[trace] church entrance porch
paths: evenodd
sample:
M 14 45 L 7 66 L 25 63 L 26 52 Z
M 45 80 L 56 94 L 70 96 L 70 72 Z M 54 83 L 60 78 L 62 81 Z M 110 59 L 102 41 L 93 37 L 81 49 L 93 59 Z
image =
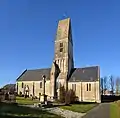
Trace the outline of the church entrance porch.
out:
M 24 95 L 25 97 L 29 97 L 29 86 L 27 85 L 25 85 L 24 91 Z

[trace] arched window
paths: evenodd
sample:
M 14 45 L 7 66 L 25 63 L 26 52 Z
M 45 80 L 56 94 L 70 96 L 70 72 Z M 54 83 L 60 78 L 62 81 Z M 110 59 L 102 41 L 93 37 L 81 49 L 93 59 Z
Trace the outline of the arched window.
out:
M 24 87 L 24 83 L 22 81 L 22 89 Z
M 72 90 L 75 91 L 76 91 L 76 84 L 72 84 Z
M 91 84 L 89 82 L 89 91 L 91 91 Z
M 33 81 L 33 96 L 34 96 L 35 84 Z
M 87 91 L 91 91 L 91 83 L 88 84 L 87 82 Z
M 88 82 L 87 84 L 87 92 L 88 90 Z
M 63 63 L 62 68 L 63 66 L 63 73 L 64 71 L 64 60 L 63 58 Z
M 40 82 L 40 88 L 42 88 L 42 82 Z

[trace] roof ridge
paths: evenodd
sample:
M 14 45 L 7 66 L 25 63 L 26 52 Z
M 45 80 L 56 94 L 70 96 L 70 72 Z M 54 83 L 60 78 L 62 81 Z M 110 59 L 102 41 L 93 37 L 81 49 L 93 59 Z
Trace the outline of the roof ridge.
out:
M 95 66 L 89 66 L 78 68 L 74 68 L 76 69 L 80 69 L 87 68 L 96 67 L 100 67 L 97 65 L 93 65 Z
M 27 70 L 30 71 L 41 70 L 52 69 L 50 68 L 39 68 L 37 69 L 31 69 Z

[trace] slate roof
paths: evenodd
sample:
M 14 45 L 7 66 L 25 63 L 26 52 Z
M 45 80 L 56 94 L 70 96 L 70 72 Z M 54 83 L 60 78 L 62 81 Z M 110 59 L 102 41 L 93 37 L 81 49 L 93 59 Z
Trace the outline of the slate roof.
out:
M 29 70 L 25 70 L 17 79 L 17 81 L 38 81 L 42 80 L 42 76 L 45 75 L 47 80 L 48 78 L 49 80 L 50 72 L 50 68 L 44 68 L 46 69 L 41 69 Z
M 98 80 L 99 72 L 99 66 L 93 66 L 89 67 L 81 68 L 76 68 L 72 69 L 71 74 L 69 78 L 69 81 L 72 82 L 77 81 L 75 82 L 81 81 L 85 81 L 83 82 L 88 81 L 94 81 Z M 45 69 L 28 70 L 25 70 L 17 79 L 17 81 L 38 81 L 42 80 L 42 76 L 45 75 L 46 77 L 46 79 L 50 79 L 50 71 L 51 69 L 49 68 L 47 68 Z
M 74 68 L 71 73 L 71 75 L 69 81 L 71 82 L 78 81 L 82 81 L 86 82 L 90 81 L 94 81 L 98 80 L 99 74 L 99 66 L 92 66 L 90 67 L 78 68 Z
M 12 90 L 10 89 L 14 90 L 15 88 L 15 84 L 8 84 L 2 87 L 4 88 L 1 89 L 5 89 Z
M 2 87 L 0 92 L 5 92 L 3 93 L 9 92 L 14 93 L 15 91 L 15 86 L 17 85 L 13 84 L 8 84 Z

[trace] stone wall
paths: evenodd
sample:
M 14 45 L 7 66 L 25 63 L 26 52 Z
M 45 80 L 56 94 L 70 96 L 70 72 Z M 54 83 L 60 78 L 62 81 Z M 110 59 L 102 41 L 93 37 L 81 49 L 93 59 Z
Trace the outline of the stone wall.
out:
M 72 84 L 75 84 L 76 86 L 76 91 L 75 91 L 77 98 L 78 96 L 79 101 L 88 102 L 101 102 L 100 89 L 99 81 L 95 81 L 97 82 L 68 82 L 68 89 L 72 89 Z M 29 96 L 30 94 L 33 95 L 33 82 L 34 84 L 34 92 L 35 96 L 39 98 L 39 93 L 42 93 L 42 88 L 40 88 L 40 82 L 43 82 L 41 81 L 23 81 L 24 85 L 28 85 L 29 87 Z M 51 95 L 51 86 L 50 81 L 46 81 L 45 88 L 45 93 L 48 97 L 49 100 L 52 96 Z M 22 94 L 24 92 L 24 88 L 22 88 L 22 82 L 18 82 L 18 94 L 19 94 L 21 90 Z M 91 84 L 91 90 L 89 91 L 87 91 L 87 84 Z
M 75 84 L 76 86 L 76 93 L 75 91 L 77 98 L 78 96 L 79 101 L 88 102 L 101 102 L 100 95 L 99 85 L 99 81 L 95 82 L 69 82 L 68 85 L 68 89 L 72 89 L 72 84 Z M 87 92 L 87 84 L 91 84 L 91 90 L 90 91 L 88 90 Z
M 17 90 L 18 95 L 19 95 L 21 91 L 23 95 L 24 93 L 24 87 L 22 89 L 22 82 L 24 86 L 26 85 L 30 86 L 29 87 L 29 96 L 32 95 L 33 97 L 33 82 L 34 84 L 34 95 L 39 98 L 39 93 L 42 94 L 42 90 L 44 89 L 40 88 L 40 82 L 43 82 L 41 81 L 20 81 L 15 84 L 17 85 L 18 83 L 18 92 Z M 50 81 L 46 81 L 45 87 L 45 91 L 46 95 L 50 96 Z

